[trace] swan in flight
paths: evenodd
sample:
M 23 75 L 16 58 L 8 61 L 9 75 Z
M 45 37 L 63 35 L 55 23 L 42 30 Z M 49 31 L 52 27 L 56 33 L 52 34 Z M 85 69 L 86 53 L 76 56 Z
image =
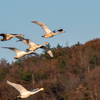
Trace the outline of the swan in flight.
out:
M 21 51 L 18 49 L 11 47 L 3 47 L 1 48 L 6 48 L 11 50 L 14 51 L 17 55 L 13 58 L 16 59 L 20 58 L 28 54 L 33 54 L 39 57 L 43 57 L 42 56 L 38 54 L 33 51 L 29 52 Z
M 2 41 L 6 41 L 9 40 L 13 37 L 19 36 L 22 37 L 24 36 L 21 34 L 9 34 L 1 33 L 0 36 L 4 37 L 0 40 Z
M 52 57 L 53 57 L 53 53 L 52 52 L 47 46 L 43 46 L 43 45 L 48 44 L 50 43 L 46 42 L 44 44 L 38 45 L 34 43 L 29 39 L 26 39 L 22 37 L 18 36 L 17 37 L 19 40 L 16 42 L 20 41 L 24 41 L 22 42 L 25 43 L 25 44 L 31 46 L 26 50 L 30 51 L 28 50 L 33 51 L 34 51 L 38 49 L 38 48 L 42 48 L 43 49 Z
M 23 86 L 19 84 L 13 83 L 7 80 L 7 84 L 11 85 L 13 87 L 20 92 L 20 95 L 16 97 L 20 99 L 22 98 L 26 98 L 29 97 L 29 96 L 34 94 L 40 91 L 43 91 L 45 89 L 43 88 L 38 88 L 30 91 L 26 90 Z
M 32 21 L 32 23 L 34 23 L 40 26 L 41 26 L 45 33 L 45 35 L 41 37 L 43 37 L 48 38 L 53 37 L 53 36 L 61 33 L 65 33 L 66 32 L 62 30 L 64 29 L 59 29 L 52 31 L 48 28 L 46 24 L 38 21 Z M 56 33 L 57 32 L 59 33 Z

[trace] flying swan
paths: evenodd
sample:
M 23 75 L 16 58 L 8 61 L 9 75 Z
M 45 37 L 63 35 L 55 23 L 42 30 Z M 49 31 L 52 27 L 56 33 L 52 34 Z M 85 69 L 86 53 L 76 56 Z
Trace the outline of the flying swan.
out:
M 13 37 L 19 36 L 22 37 L 24 36 L 21 34 L 9 34 L 1 33 L 0 36 L 4 37 L 0 40 L 2 41 L 6 41 L 9 40 Z
M 65 33 L 66 32 L 62 30 L 64 29 L 59 29 L 52 31 L 48 28 L 46 24 L 38 21 L 32 21 L 32 23 L 34 23 L 40 26 L 41 26 L 45 33 L 45 35 L 41 37 L 43 37 L 48 38 L 53 37 L 53 36 L 61 33 Z M 58 32 L 58 33 L 55 32 L 59 31 Z
M 53 53 L 52 52 L 47 46 L 43 46 L 43 45 L 48 44 L 50 43 L 46 42 L 44 44 L 38 45 L 34 43 L 29 39 L 26 39 L 22 37 L 18 36 L 17 37 L 19 40 L 16 42 L 21 41 L 27 45 L 31 46 L 26 50 L 34 51 L 35 53 L 35 50 L 39 49 L 37 48 L 42 48 L 43 49 L 52 57 L 53 57 Z
M 42 56 L 38 54 L 33 51 L 29 52 L 21 51 L 18 49 L 11 47 L 3 47 L 1 48 L 6 48 L 11 50 L 15 52 L 17 55 L 13 58 L 16 59 L 20 58 L 28 54 L 33 54 L 37 56 L 42 57 Z
M 7 84 L 11 85 L 13 87 L 20 92 L 20 95 L 16 97 L 20 99 L 22 98 L 26 98 L 29 97 L 29 96 L 34 94 L 40 91 L 43 91 L 45 89 L 43 88 L 38 88 L 30 91 L 26 90 L 23 86 L 19 84 L 13 83 L 7 80 Z

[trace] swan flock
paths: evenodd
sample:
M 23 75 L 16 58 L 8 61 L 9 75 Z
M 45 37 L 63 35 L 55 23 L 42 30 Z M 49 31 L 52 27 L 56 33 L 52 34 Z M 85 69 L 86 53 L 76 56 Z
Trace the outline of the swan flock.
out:
M 24 38 L 24 35 L 22 34 L 12 34 L 0 33 L 0 36 L 4 37 L 0 40 L 2 41 L 6 41 L 10 40 L 15 37 L 18 39 L 16 42 L 22 41 L 25 45 L 29 45 L 29 48 L 26 49 L 26 53 L 25 51 L 22 51 L 18 49 L 15 47 L 2 47 L 0 48 L 9 49 L 16 53 L 16 57 L 15 55 L 14 59 L 18 59 L 24 57 L 26 55 L 31 54 L 35 54 L 33 55 L 43 58 L 45 58 L 39 54 L 38 54 L 34 51 L 40 48 L 44 50 L 46 51 L 44 52 L 47 52 L 50 56 L 51 57 L 53 58 L 53 54 L 51 49 L 47 46 L 43 46 L 49 44 L 48 42 L 42 43 L 44 44 L 39 45 L 35 43 L 29 39 Z M 20 95 L 16 98 L 27 98 L 32 95 L 40 91 L 42 91 L 45 89 L 43 88 L 39 88 L 29 91 L 25 89 L 22 85 L 15 83 L 11 82 L 7 80 L 6 83 L 14 88 L 18 91 L 19 91 Z M 46 38 L 50 38 L 61 33 L 65 33 L 66 32 L 62 30 L 64 29 L 59 29 L 52 31 L 48 28 L 46 24 L 38 21 L 31 21 L 31 22 L 36 24 L 40 26 L 41 26 L 41 27 L 45 33 L 42 37 Z

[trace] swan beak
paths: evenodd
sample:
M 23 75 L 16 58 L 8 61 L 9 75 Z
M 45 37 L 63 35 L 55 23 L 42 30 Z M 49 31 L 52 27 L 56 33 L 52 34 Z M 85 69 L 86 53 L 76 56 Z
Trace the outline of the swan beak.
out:
M 44 90 L 44 88 L 41 89 Z
M 62 31 L 64 33 L 67 31 Z

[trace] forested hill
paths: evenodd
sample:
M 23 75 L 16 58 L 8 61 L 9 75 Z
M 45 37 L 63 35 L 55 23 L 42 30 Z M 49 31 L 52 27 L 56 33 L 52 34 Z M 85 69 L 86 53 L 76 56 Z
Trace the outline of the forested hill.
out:
M 23 59 L 19 59 L 11 64 L 7 63 L 6 59 L 1 59 L 0 62 L 0 100 L 16 100 L 16 98 L 19 94 L 19 92 L 15 89 L 6 83 L 7 80 L 16 83 L 23 85 L 27 90 L 32 90 L 32 89 L 44 87 L 44 91 L 42 91 L 29 97 L 29 98 L 22 100 L 100 100 L 100 39 L 94 39 L 82 44 L 78 43 L 70 47 L 67 46 L 65 47 L 58 45 L 54 48 L 51 48 L 54 55 L 52 59 L 45 51 L 43 55 L 45 59 L 44 59 L 37 57 L 29 56 L 29 55 L 24 57 Z

